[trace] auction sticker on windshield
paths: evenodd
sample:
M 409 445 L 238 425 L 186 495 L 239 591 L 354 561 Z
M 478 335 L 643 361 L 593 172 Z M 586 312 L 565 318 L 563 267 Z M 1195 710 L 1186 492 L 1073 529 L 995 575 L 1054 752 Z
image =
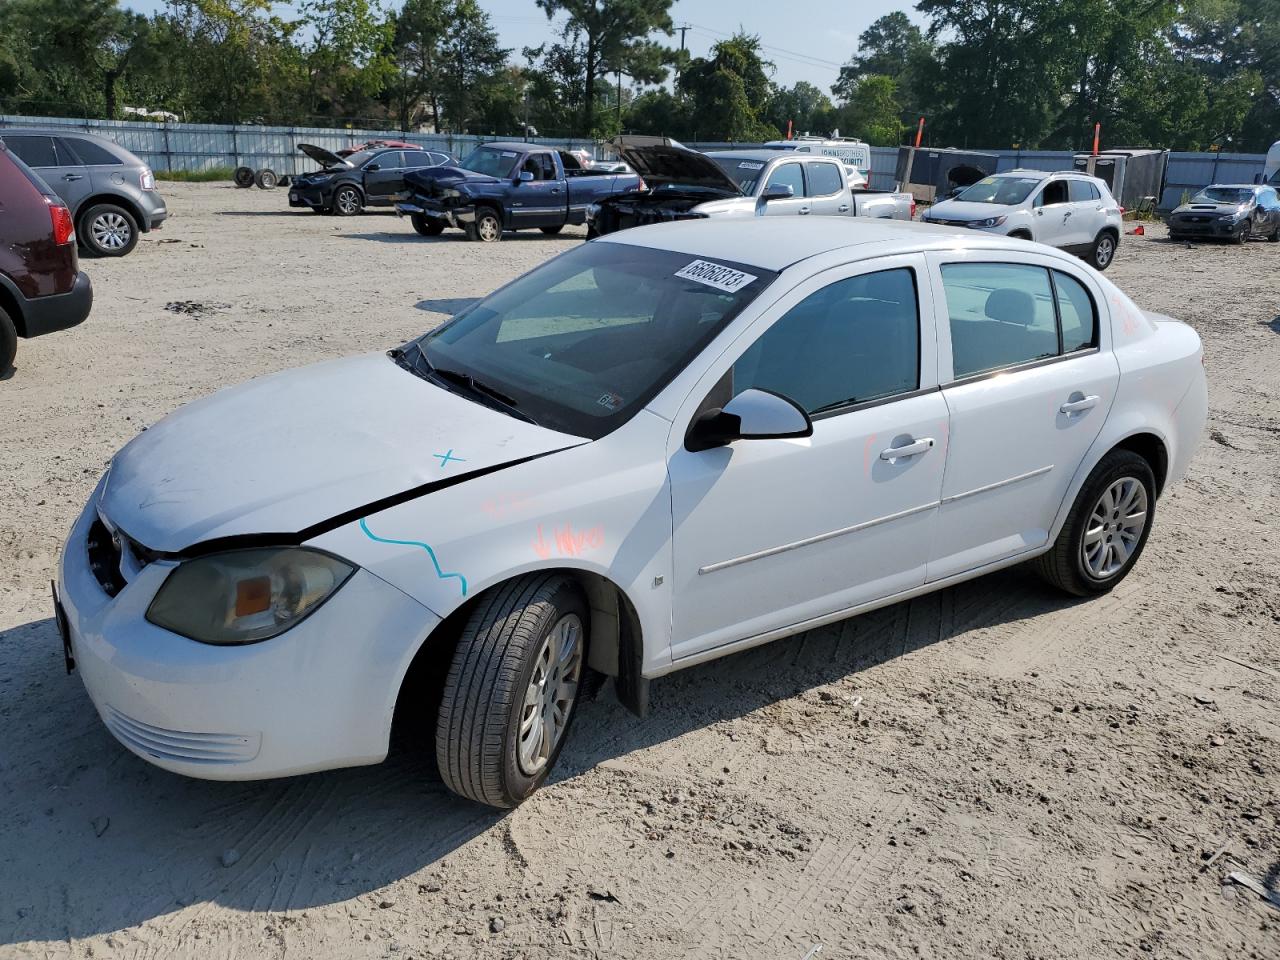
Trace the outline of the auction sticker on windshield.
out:
M 763 169 L 765 163 L 753 161 L 742 161 L 737 166 L 741 169 L 758 170 Z
M 728 292 L 736 292 L 754 281 L 757 277 L 719 264 L 702 260 L 697 260 L 690 263 L 674 274 L 678 278 L 690 280 Z

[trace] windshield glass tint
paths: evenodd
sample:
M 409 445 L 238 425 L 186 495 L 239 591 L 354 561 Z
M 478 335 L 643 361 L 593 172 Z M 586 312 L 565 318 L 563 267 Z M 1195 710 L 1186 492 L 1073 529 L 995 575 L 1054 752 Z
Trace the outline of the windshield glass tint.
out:
M 1194 196 L 1193 202 L 1204 202 L 1237 204 L 1246 202 L 1252 198 L 1252 191 L 1247 189 L 1227 187 L 1209 187 L 1202 190 Z
M 703 260 L 693 256 L 616 243 L 585 244 L 529 273 L 416 341 L 433 367 L 467 375 L 515 400 L 518 411 L 546 427 L 594 439 L 604 436 L 639 410 L 707 344 L 713 336 L 775 279 L 776 274 L 758 267 Z
M 955 199 L 963 201 L 1013 205 L 1023 202 L 1034 188 L 1042 182 L 1040 179 L 1012 177 L 987 177 L 977 182 L 958 195 Z
M 712 157 L 713 161 L 735 182 L 744 194 L 751 194 L 754 190 L 757 182 L 766 165 L 763 161 L 740 158 Z
M 519 155 L 515 151 L 498 149 L 487 147 L 479 147 L 471 152 L 460 164 L 461 168 L 498 178 L 507 178 L 512 176 L 513 170 Z

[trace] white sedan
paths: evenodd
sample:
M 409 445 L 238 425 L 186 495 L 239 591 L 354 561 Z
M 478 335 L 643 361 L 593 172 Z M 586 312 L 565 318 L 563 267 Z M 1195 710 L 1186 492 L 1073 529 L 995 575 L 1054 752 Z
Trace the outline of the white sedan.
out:
M 903 222 L 767 218 L 677 223 L 629 230 L 580 246 L 541 266 L 404 347 L 271 375 L 194 402 L 137 437 L 116 456 L 70 533 L 54 596 L 70 668 L 74 662 L 104 723 L 129 750 L 167 769 L 202 778 L 251 779 L 378 762 L 386 756 L 393 717 L 406 718 L 434 742 L 442 778 L 459 794 L 496 807 L 518 804 L 544 781 L 562 749 L 586 670 L 612 676 L 621 701 L 643 715 L 650 680 L 678 669 L 1026 561 L 1073 595 L 1103 594 L 1129 573 L 1148 539 L 1160 493 L 1183 474 L 1207 419 L 1200 339 L 1188 325 L 1143 311 L 1094 269 L 1054 249 L 1017 240 Z

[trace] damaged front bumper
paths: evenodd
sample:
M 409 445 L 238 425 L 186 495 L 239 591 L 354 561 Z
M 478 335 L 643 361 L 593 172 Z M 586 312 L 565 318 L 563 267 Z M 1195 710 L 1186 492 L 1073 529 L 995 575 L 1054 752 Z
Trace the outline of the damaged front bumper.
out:
M 419 215 L 443 221 L 449 226 L 458 227 L 476 222 L 476 210 L 474 205 L 461 205 L 447 204 L 437 199 L 427 198 L 412 193 L 397 200 L 395 207 L 398 216 Z

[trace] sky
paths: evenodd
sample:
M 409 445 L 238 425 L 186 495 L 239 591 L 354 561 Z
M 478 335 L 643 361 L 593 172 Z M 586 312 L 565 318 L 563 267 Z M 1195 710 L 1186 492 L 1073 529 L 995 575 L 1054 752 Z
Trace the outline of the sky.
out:
M 858 35 L 877 18 L 895 10 L 902 10 L 917 23 L 922 22 L 912 5 L 892 0 L 763 0 L 676 0 L 671 9 L 675 25 L 687 24 L 686 45 L 694 56 L 705 55 L 713 43 L 732 34 L 740 27 L 761 37 L 767 57 L 777 66 L 772 79 L 784 86 L 807 80 L 829 95 L 840 68 L 856 51 Z M 512 59 L 519 59 L 522 47 L 535 46 L 552 37 L 555 28 L 532 0 L 479 0 L 490 14 L 504 46 L 513 48 Z M 121 0 L 121 5 L 147 14 L 166 9 L 163 0 Z M 287 14 L 288 3 L 280 3 L 280 13 Z M 668 42 L 678 47 L 679 32 Z M 397 0 L 391 0 L 390 5 L 399 7 Z

